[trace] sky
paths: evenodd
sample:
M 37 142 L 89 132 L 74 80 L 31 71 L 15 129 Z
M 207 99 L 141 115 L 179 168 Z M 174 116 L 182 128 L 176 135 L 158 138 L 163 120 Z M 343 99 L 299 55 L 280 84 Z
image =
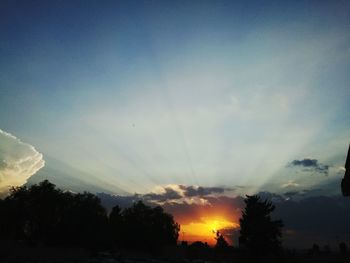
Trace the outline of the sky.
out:
M 0 191 L 5 193 L 9 186 L 37 182 L 46 178 L 63 188 L 79 191 L 86 190 L 126 196 L 168 195 L 167 188 L 181 194 L 181 201 L 198 204 L 209 202 L 206 197 L 235 196 L 263 192 L 298 200 L 315 196 L 332 196 L 340 194 L 339 184 L 344 172 L 344 165 L 350 137 L 350 73 L 350 4 L 345 1 L 224 1 L 4 1 L 0 3 L 0 158 Z M 221 189 L 188 197 L 183 189 Z

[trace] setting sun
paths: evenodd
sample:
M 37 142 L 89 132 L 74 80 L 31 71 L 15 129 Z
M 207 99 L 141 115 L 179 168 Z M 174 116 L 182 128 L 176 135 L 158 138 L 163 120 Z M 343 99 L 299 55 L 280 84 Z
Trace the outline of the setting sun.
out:
M 215 244 L 215 237 L 217 232 L 223 229 L 233 228 L 237 228 L 239 225 L 236 223 L 222 217 L 203 217 L 198 221 L 192 222 L 188 224 L 181 225 L 181 240 L 192 242 L 197 241 L 207 242 L 210 246 L 211 245 Z M 231 240 L 226 240 L 229 242 Z

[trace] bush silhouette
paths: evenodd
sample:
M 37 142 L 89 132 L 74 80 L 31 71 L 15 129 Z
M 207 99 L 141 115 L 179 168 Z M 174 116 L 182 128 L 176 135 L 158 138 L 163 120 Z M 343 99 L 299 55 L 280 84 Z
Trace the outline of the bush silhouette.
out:
M 239 243 L 240 247 L 245 248 L 252 254 L 259 256 L 259 255 L 276 254 L 280 250 L 281 244 L 280 240 L 281 236 L 281 229 L 283 226 L 282 220 L 271 220 L 271 213 L 274 211 L 275 207 L 271 202 L 266 200 L 262 201 L 259 196 L 255 195 L 249 196 L 247 194 L 245 201 L 246 206 L 239 221 L 241 229 L 240 232 Z

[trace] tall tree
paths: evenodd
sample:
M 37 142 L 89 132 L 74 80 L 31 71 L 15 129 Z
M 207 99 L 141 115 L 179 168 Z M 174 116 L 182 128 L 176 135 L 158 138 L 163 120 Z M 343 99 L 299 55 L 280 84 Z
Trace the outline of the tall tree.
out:
M 259 256 L 259 255 L 274 254 L 280 250 L 281 244 L 280 237 L 281 239 L 281 230 L 283 226 L 283 222 L 280 220 L 272 220 L 271 213 L 275 210 L 275 206 L 269 201 L 265 200 L 261 200 L 259 196 L 255 195 L 249 196 L 247 195 L 245 201 L 246 206 L 240 219 L 240 225 L 241 229 L 240 232 L 239 245 L 249 250 L 253 254 Z

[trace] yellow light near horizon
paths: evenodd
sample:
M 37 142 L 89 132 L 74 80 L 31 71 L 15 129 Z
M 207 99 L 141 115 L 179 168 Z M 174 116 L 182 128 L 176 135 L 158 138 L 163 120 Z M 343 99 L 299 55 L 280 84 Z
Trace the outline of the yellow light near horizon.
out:
M 238 224 L 221 217 L 202 217 L 200 221 L 196 222 L 192 222 L 188 224 L 181 224 L 181 230 L 182 234 L 181 239 L 191 242 L 195 241 L 199 241 L 206 242 L 212 245 L 215 241 L 216 233 L 222 229 L 231 228 L 236 228 L 239 226 Z

